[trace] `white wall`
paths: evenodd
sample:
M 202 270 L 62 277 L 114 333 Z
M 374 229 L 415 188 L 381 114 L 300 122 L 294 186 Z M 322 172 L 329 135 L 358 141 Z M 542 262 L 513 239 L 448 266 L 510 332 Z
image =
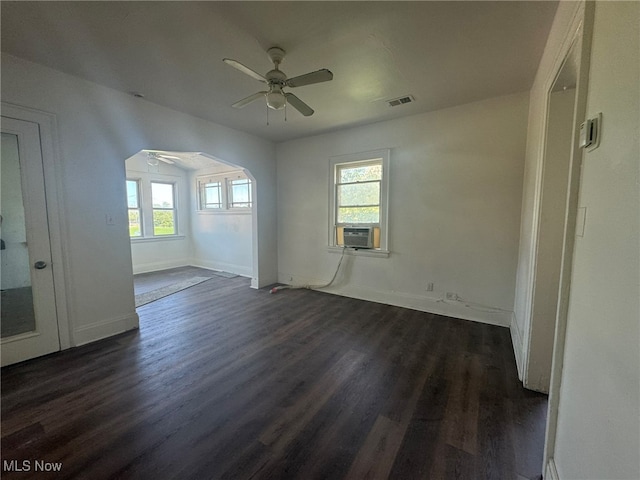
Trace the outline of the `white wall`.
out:
M 152 234 L 152 220 L 145 212 L 151 212 L 151 201 L 150 182 L 155 181 L 174 183 L 176 195 L 177 236 L 173 237 L 155 238 L 151 237 L 131 240 L 132 265 L 134 274 L 153 271 L 182 266 L 190 264 L 192 251 L 191 240 L 191 198 L 193 194 L 190 188 L 189 173 L 181 168 L 161 162 L 156 166 L 151 166 L 146 163 L 146 159 L 139 156 L 133 156 L 126 160 L 126 178 L 141 180 L 141 199 L 146 208 L 143 212 L 144 231 Z
M 524 93 L 491 99 L 458 107 L 289 142 L 278 145 L 278 280 L 285 283 L 324 283 L 331 279 L 340 256 L 327 251 L 329 191 L 329 157 L 386 148 L 391 148 L 389 219 L 389 248 L 392 254 L 387 258 L 348 256 L 344 270 L 348 274 L 330 291 L 340 294 L 503 325 L 509 325 L 513 309 L 528 104 L 528 95 Z M 443 302 L 444 292 L 454 292 L 468 302 Z M 428 282 L 434 282 L 434 292 L 426 292 Z
M 252 268 L 252 240 L 253 220 L 251 211 L 241 212 L 227 210 L 218 212 L 204 211 L 198 211 L 197 195 L 193 194 L 191 198 L 192 226 L 193 264 L 199 266 L 216 270 L 220 270 L 245 276 L 251 276 Z M 193 189 L 197 189 L 197 177 L 204 175 L 220 174 L 226 171 L 229 176 L 230 169 L 222 169 L 218 166 L 195 171 L 190 173 L 190 183 Z
M 579 205 L 586 208 L 585 236 L 576 238 L 566 338 L 554 459 L 560 479 L 640 479 L 640 354 L 639 347 L 640 227 L 640 174 L 639 170 L 640 94 L 640 2 L 597 2 L 595 11 L 587 112 L 590 118 L 599 112 L 603 114 L 602 140 L 598 149 L 585 153 L 582 173 Z
M 60 201 L 64 221 L 63 234 L 69 312 L 72 344 L 81 344 L 137 326 L 133 295 L 131 255 L 125 197 L 125 159 L 145 148 L 178 151 L 201 151 L 249 169 L 257 180 L 257 243 L 253 247 L 260 252 L 252 283 L 264 285 L 276 280 L 276 206 L 275 148 L 272 143 L 238 131 L 189 116 L 9 55 L 2 54 L 2 101 L 56 114 L 61 163 L 59 185 L 64 194 Z M 105 214 L 113 215 L 116 225 L 106 225 Z

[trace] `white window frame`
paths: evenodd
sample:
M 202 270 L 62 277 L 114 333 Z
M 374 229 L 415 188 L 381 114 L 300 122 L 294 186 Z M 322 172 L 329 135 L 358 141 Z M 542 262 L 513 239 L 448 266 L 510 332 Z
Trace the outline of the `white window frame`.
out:
M 130 239 L 139 239 L 144 238 L 145 234 L 143 213 L 142 196 L 141 179 L 137 178 L 133 178 L 127 177 L 125 182 L 135 182 L 136 186 L 137 208 L 132 208 L 128 206 L 128 198 L 127 201 L 127 211 L 135 210 L 139 211 L 138 212 L 140 227 L 140 235 L 136 236 L 131 236 L 130 234 Z
M 201 214 L 251 214 L 254 203 L 254 182 L 245 172 L 240 170 L 240 171 L 227 172 L 215 174 L 203 175 L 196 176 L 197 205 L 197 212 Z M 249 207 L 239 207 L 233 206 L 232 183 L 235 180 L 246 180 L 249 188 Z M 216 208 L 207 207 L 204 203 L 204 188 L 211 183 L 220 183 L 221 187 L 221 208 Z
M 388 256 L 389 252 L 388 247 L 388 216 L 389 192 L 390 148 L 372 151 L 331 157 L 329 163 L 330 167 L 329 182 L 329 210 L 328 243 L 329 251 L 343 251 L 342 247 L 337 245 L 336 228 L 343 225 L 337 223 L 337 174 L 339 167 L 351 164 L 355 166 L 379 160 L 382 166 L 382 178 L 380 182 L 380 213 L 379 224 L 357 224 L 364 226 L 380 226 L 380 247 L 375 249 L 353 251 L 354 254 L 370 256 Z
M 221 211 L 224 207 L 224 187 L 225 185 L 224 178 L 214 177 L 197 177 L 198 205 L 198 210 L 215 211 Z M 219 200 L 219 206 L 213 207 L 208 206 L 206 202 L 206 190 L 208 185 L 218 184 Z
M 234 178 L 227 178 L 227 184 L 228 192 L 227 199 L 228 203 L 227 204 L 228 209 L 233 210 L 248 209 L 250 210 L 253 204 L 252 185 L 251 179 L 245 175 Z M 234 202 L 233 193 L 233 181 L 244 181 L 247 186 L 248 194 L 248 202 Z M 248 203 L 248 206 L 236 206 L 235 203 Z
M 177 187 L 176 182 L 151 179 L 150 182 L 151 199 L 150 197 L 151 211 L 151 220 L 152 236 L 155 238 L 164 238 L 177 236 L 179 231 L 178 226 L 177 201 Z M 173 211 L 174 227 L 174 233 L 157 235 L 155 234 L 154 213 L 156 211 Z M 172 188 L 173 205 L 171 208 L 159 207 L 153 207 L 153 184 L 170 185 Z

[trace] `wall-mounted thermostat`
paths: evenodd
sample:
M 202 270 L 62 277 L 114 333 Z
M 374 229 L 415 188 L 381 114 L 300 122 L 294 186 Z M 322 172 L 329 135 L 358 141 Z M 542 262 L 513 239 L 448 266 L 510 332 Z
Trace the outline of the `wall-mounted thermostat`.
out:
M 600 132 L 602 121 L 602 113 L 600 113 L 595 117 L 587 120 L 580 125 L 579 142 L 579 148 L 586 148 L 590 151 L 598 147 L 600 142 Z

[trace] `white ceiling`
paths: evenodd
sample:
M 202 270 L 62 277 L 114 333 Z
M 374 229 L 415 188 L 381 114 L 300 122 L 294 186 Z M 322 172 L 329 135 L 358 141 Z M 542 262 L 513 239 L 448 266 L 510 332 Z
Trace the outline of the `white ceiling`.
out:
M 127 168 L 136 164 L 143 165 L 147 164 L 150 151 L 158 154 L 165 159 L 157 160 L 162 164 L 166 164 L 173 165 L 184 170 L 196 170 L 207 169 L 207 173 L 221 173 L 237 171 L 242 167 L 224 163 L 205 153 L 197 152 L 164 151 L 156 150 L 143 150 L 126 159 L 127 164 Z
M 384 2 L 215 2 L 11 2 L 2 0 L 2 51 L 126 92 L 142 92 L 149 101 L 276 141 L 281 141 L 347 127 L 434 110 L 530 89 L 558 3 L 554 1 Z M 286 123 L 282 112 L 269 111 L 270 125 L 266 125 L 266 105 L 259 100 L 240 110 L 229 107 L 232 103 L 262 89 L 264 85 L 221 62 L 228 56 L 263 74 L 272 68 L 265 51 L 276 44 L 288 52 L 280 68 L 291 77 L 326 67 L 334 73 L 334 81 L 290 89 L 317 112 L 309 118 L 289 108 Z M 408 94 L 415 96 L 415 103 L 390 108 L 385 101 Z

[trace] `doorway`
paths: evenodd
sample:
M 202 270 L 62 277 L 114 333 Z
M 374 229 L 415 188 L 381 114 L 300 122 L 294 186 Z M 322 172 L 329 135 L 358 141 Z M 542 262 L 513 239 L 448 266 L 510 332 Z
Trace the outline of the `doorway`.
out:
M 550 385 L 554 341 L 566 224 L 565 219 L 567 215 L 567 199 L 570 193 L 570 179 L 575 128 L 576 93 L 579 49 L 575 44 L 567 57 L 548 94 L 548 112 L 540 197 L 537 233 L 537 244 L 531 312 L 531 327 L 529 337 L 527 369 L 525 371 L 524 383 L 527 388 L 538 391 L 548 393 Z
M 127 192 L 133 273 L 140 274 L 188 266 L 193 266 L 250 278 L 255 277 L 257 255 L 256 200 L 256 180 L 247 169 L 223 161 L 201 152 L 142 150 L 126 160 Z M 162 201 L 172 209 L 171 228 L 168 233 L 159 230 L 156 217 L 162 199 L 153 190 L 159 185 L 170 186 L 171 195 Z
M 2 146 L 0 216 L 0 237 L 2 308 L 0 315 L 2 352 L 1 359 L 2 366 L 8 365 L 60 350 L 60 343 L 52 261 L 52 254 L 40 130 L 39 123 L 2 116 Z

